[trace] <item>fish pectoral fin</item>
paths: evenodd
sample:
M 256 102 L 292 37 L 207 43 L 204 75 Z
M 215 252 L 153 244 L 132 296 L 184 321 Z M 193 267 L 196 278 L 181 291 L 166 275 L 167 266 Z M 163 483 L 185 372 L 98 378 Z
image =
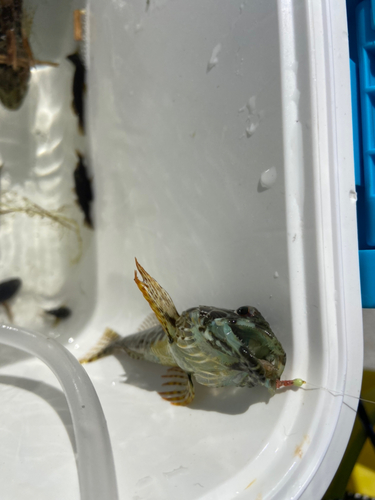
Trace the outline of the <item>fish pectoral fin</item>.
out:
M 163 376 L 165 378 L 170 378 L 173 380 L 163 383 L 163 386 L 174 386 L 179 389 L 168 391 L 159 392 L 158 394 L 165 400 L 169 402 L 174 405 L 181 406 L 187 406 L 194 400 L 195 392 L 191 374 L 186 373 L 181 369 L 177 367 L 173 367 L 168 370 L 168 374 Z
M 83 358 L 79 359 L 79 362 L 82 364 L 92 362 L 111 353 L 113 349 L 113 344 L 122 337 L 110 328 L 106 328 L 104 333 L 97 343 Z

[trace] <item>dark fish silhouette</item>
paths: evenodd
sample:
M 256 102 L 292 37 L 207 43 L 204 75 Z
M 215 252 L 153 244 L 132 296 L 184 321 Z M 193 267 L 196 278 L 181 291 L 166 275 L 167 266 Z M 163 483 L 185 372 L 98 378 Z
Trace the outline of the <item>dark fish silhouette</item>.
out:
M 45 313 L 55 317 L 57 319 L 65 319 L 71 316 L 72 312 L 68 307 L 63 306 L 49 310 L 45 310 Z
M 18 291 L 21 286 L 22 282 L 19 278 L 14 278 L 1 282 L 0 285 L 0 303 L 2 303 L 12 298 Z
M 78 158 L 79 160 L 75 169 L 74 172 L 75 189 L 77 196 L 78 200 L 77 200 L 85 216 L 85 222 L 87 226 L 93 229 L 93 224 L 91 214 L 91 204 L 93 200 L 93 193 L 91 185 L 91 181 L 88 176 L 86 167 L 84 163 L 84 158 L 82 154 L 77 151 Z
M 10 322 L 13 322 L 13 317 L 11 309 L 7 301 L 11 299 L 18 291 L 22 285 L 22 281 L 18 278 L 13 278 L 8 280 L 7 280 L 0 283 L 0 302 L 4 307 Z
M 85 90 L 86 70 L 81 57 L 79 53 L 77 52 L 66 57 L 75 67 L 75 71 L 73 81 L 73 98 L 72 105 L 75 112 L 78 117 L 79 127 L 82 133 L 84 133 L 85 126 L 84 111 L 84 94 Z

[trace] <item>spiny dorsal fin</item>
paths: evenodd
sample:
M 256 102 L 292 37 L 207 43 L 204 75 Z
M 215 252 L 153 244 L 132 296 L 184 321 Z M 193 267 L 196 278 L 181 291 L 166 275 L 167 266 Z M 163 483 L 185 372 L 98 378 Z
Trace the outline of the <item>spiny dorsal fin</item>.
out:
M 138 262 L 135 258 L 136 266 L 143 280 L 142 282 L 138 277 L 136 270 L 134 280 L 145 298 L 148 302 L 171 341 L 172 341 L 175 335 L 176 323 L 179 317 L 178 313 L 169 294 L 152 278 Z
M 82 364 L 92 362 L 111 353 L 113 349 L 111 345 L 122 337 L 113 330 L 109 328 L 106 328 L 105 332 L 94 347 L 82 358 L 78 361 Z
M 137 329 L 137 332 L 141 332 L 147 329 L 151 328 L 160 324 L 156 316 L 153 312 L 150 312 L 140 324 Z

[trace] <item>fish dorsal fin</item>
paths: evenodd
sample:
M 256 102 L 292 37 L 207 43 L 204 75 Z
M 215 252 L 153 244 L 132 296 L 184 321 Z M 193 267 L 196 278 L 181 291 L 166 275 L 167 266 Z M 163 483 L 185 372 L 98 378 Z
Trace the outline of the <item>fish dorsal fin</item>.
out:
M 137 269 L 143 280 L 142 282 L 138 277 L 136 270 L 134 280 L 145 298 L 154 312 L 157 318 L 161 324 L 169 339 L 172 342 L 175 336 L 176 322 L 179 318 L 179 315 L 170 296 L 145 270 L 138 262 L 136 258 L 135 260 Z
M 150 312 L 144 319 L 140 324 L 137 329 L 137 332 L 141 332 L 147 329 L 151 328 L 160 324 L 156 316 L 153 312 Z

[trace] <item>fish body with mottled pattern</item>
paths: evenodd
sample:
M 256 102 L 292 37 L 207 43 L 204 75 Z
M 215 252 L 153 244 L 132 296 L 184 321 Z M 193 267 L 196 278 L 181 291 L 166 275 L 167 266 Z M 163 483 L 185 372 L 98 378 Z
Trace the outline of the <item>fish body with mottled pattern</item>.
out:
M 269 325 L 261 314 L 255 307 L 245 306 L 235 310 L 203 306 L 199 306 L 183 312 L 176 323 L 176 341 L 170 344 L 170 348 L 179 367 L 185 371 L 193 374 L 198 383 L 206 386 L 217 387 L 229 386 L 246 387 L 252 387 L 258 385 L 264 385 L 273 391 L 276 387 L 276 380 L 280 378 L 286 362 L 286 355 L 281 345 L 273 333 Z
M 143 281 L 135 277 L 135 281 L 152 308 L 160 324 L 138 333 L 123 338 L 112 330 L 107 329 L 99 343 L 81 362 L 90 362 L 120 350 L 124 351 L 130 356 L 136 359 L 142 359 L 178 369 L 185 374 L 188 388 L 185 392 L 181 391 L 172 391 L 161 393 L 167 399 L 175 404 L 189 404 L 194 396 L 192 377 L 200 384 L 211 387 L 223 387 L 228 386 L 243 387 L 266 386 L 273 395 L 277 388 L 289 385 L 302 385 L 303 381 L 299 378 L 292 381 L 280 381 L 286 362 L 286 354 L 273 332 L 269 324 L 256 308 L 249 306 L 244 306 L 234 310 L 205 306 L 200 306 L 189 309 L 179 315 L 171 299 L 165 290 L 136 262 L 138 269 L 142 275 Z M 183 382 L 174 382 L 181 386 Z
M 21 105 L 27 92 L 30 78 L 31 50 L 22 28 L 23 8 L 23 4 L 22 0 L 0 0 L 0 100 L 5 107 L 11 110 L 17 110 Z

